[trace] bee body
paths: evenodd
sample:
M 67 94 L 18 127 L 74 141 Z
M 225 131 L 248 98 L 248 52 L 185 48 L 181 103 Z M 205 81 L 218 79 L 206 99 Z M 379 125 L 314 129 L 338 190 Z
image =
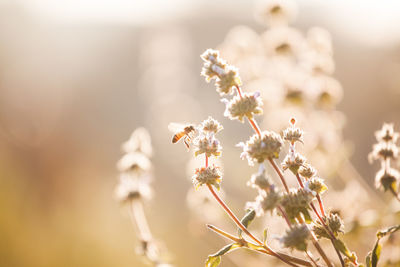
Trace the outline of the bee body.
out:
M 174 125 L 170 125 L 170 128 L 172 130 L 175 132 L 172 139 L 172 143 L 176 143 L 180 140 L 183 139 L 183 141 L 187 148 L 189 149 L 189 145 L 191 141 L 192 137 L 191 136 L 195 130 L 195 127 L 192 125 L 187 125 L 182 127 L 178 127 L 181 128 L 177 131 L 172 129 L 171 128 L 176 128 L 176 126 Z

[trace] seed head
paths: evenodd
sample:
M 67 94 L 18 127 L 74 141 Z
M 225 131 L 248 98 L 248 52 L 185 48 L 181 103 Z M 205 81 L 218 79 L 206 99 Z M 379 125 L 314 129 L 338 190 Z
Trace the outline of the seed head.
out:
M 315 177 L 312 177 L 305 182 L 304 186 L 305 190 L 313 194 L 314 196 L 318 194 L 321 194 L 327 190 L 328 188 L 325 184 L 323 179 Z
M 196 189 L 205 184 L 210 185 L 214 185 L 218 190 L 220 189 L 220 185 L 222 178 L 222 172 L 221 172 L 219 167 L 213 166 L 207 166 L 209 167 L 204 167 L 196 169 L 195 174 L 192 178 L 194 184 Z
M 222 152 L 222 148 L 220 145 L 219 141 L 212 135 L 208 135 L 206 136 L 199 136 L 199 137 L 195 139 L 194 145 L 196 146 L 195 155 L 196 156 L 205 153 L 207 157 L 211 157 L 209 156 L 213 155 L 216 157 L 220 156 Z
M 283 138 L 284 140 L 290 142 L 288 143 L 294 144 L 295 142 L 299 142 L 303 143 L 303 130 L 302 130 L 299 128 L 295 127 L 295 123 L 296 121 L 293 117 L 291 120 L 291 126 L 284 130 L 283 134 Z
M 311 194 L 303 189 L 298 189 L 294 190 L 293 188 L 288 194 L 284 194 L 284 195 L 281 201 L 281 204 L 284 208 L 286 212 L 289 219 L 293 222 L 294 222 L 296 218 L 302 214 L 305 218 L 307 222 L 309 220 L 311 219 L 310 215 L 308 211 L 310 209 L 309 205 L 311 202 L 313 198 L 312 194 Z
M 307 241 L 310 235 L 310 231 L 309 230 L 305 224 L 301 224 L 303 225 L 295 225 L 290 229 L 286 232 L 285 236 L 283 236 L 280 240 L 286 248 L 296 249 L 300 251 L 306 251 L 307 249 Z
M 271 185 L 268 191 L 269 192 L 260 190 L 259 193 L 254 202 L 249 202 L 246 204 L 246 208 L 250 209 L 254 209 L 256 212 L 257 216 L 262 216 L 265 212 L 269 211 L 271 212 L 274 210 L 281 199 L 282 195 L 277 191 L 274 185 Z
M 324 221 L 331 231 L 335 236 L 336 238 L 339 234 L 340 233 L 344 233 L 344 224 L 342 220 L 338 214 L 334 213 L 329 213 L 329 215 L 328 216 L 323 218 Z M 330 239 L 331 238 L 329 234 L 323 225 L 318 221 L 314 224 L 313 229 L 313 231 L 319 239 L 323 237 L 326 238 Z
M 232 93 L 232 88 L 237 86 L 237 87 L 241 86 L 241 80 L 239 76 L 238 71 L 235 67 L 231 66 L 227 66 L 225 69 L 225 73 L 219 76 L 217 79 L 216 84 L 215 82 L 217 92 L 219 92 L 221 96 Z
M 305 157 L 304 157 L 298 153 L 289 153 L 285 158 L 283 162 L 282 163 L 282 168 L 284 171 L 288 169 L 291 170 L 294 175 L 296 175 L 297 174 L 299 169 L 306 161 Z
M 271 186 L 271 183 L 269 179 L 266 175 L 265 169 L 263 168 L 261 168 L 263 169 L 256 173 L 251 176 L 250 181 L 248 181 L 247 185 L 260 190 L 269 190 Z M 263 166 L 262 164 L 259 166 Z
M 261 132 L 261 137 L 255 133 L 246 143 L 239 143 L 238 146 L 243 148 L 243 152 L 241 155 L 242 158 L 246 157 L 251 165 L 255 162 L 261 163 L 265 160 L 276 158 L 278 158 L 283 142 L 281 138 L 277 133 L 268 131 Z
M 231 101 L 226 102 L 226 109 L 224 115 L 232 120 L 237 119 L 242 122 L 244 122 L 244 117 L 248 117 L 249 119 L 253 119 L 253 115 L 262 114 L 263 110 L 261 108 L 263 104 L 259 93 L 257 92 L 252 94 L 250 93 L 244 93 L 242 97 L 238 96 L 233 97 Z
M 315 168 L 310 165 L 311 164 L 305 163 L 299 168 L 298 172 L 300 175 L 306 178 L 310 178 L 314 176 L 316 173 L 316 172 Z
M 208 49 L 200 56 L 205 62 L 202 70 L 201 75 L 205 77 L 208 83 L 211 79 L 216 79 L 216 87 L 221 96 L 226 94 L 230 94 L 232 91 L 232 87 L 239 86 L 241 85 L 241 81 L 239 76 L 238 71 L 234 66 L 227 65 L 225 61 L 219 57 L 219 52 L 215 50 Z
M 383 168 L 376 174 L 375 183 L 376 188 L 381 188 L 385 191 L 389 190 L 395 192 L 393 193 L 397 193 L 397 185 L 400 179 L 400 173 L 395 169 L 391 168 L 385 169 Z
M 203 121 L 201 125 L 201 130 L 206 133 L 212 133 L 216 134 L 217 133 L 223 129 L 223 127 L 218 121 L 214 119 L 211 116 L 207 118 L 209 119 Z

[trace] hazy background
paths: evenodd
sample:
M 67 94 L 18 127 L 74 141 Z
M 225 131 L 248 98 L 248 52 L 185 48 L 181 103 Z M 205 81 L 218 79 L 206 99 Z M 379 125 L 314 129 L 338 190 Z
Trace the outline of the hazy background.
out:
M 248 25 L 260 32 L 265 28 L 256 23 L 253 16 L 253 1 L 175 1 L 77 0 L 63 1 L 18 0 L 0 2 L 0 267 L 87 266 L 142 266 L 134 251 L 136 240 L 129 220 L 112 197 L 117 175 L 115 163 L 121 155 L 120 145 L 138 125 L 147 127 L 153 136 L 155 175 L 155 197 L 147 208 L 150 223 L 156 236 L 164 240 L 178 266 L 202 266 L 206 256 L 226 243 L 209 233 L 198 239 L 188 225 L 189 217 L 185 202 L 187 189 L 192 185 L 187 178 L 186 163 L 190 157 L 182 146 L 172 146 L 167 126 L 170 121 L 200 121 L 210 114 L 220 120 L 227 130 L 223 136 L 225 166 L 234 165 L 244 168 L 238 173 L 248 175 L 253 171 L 237 157 L 241 151 L 233 146 L 252 132 L 248 127 L 226 120 L 222 115 L 224 107 L 219 100 L 212 85 L 207 85 L 199 75 L 202 64 L 199 55 L 207 48 L 217 46 L 231 27 L 240 24 Z M 355 145 L 351 161 L 368 182 L 372 182 L 377 166 L 368 165 L 367 156 L 374 141 L 373 133 L 385 121 L 393 121 L 400 128 L 400 3 L 395 1 L 324 1 L 299 0 L 299 17 L 294 25 L 302 30 L 315 26 L 325 27 L 332 34 L 336 64 L 335 76 L 344 86 L 344 99 L 338 108 L 347 115 L 344 137 Z M 245 200 L 254 197 L 254 192 L 243 188 L 248 176 L 230 182 L 229 178 L 238 171 L 226 168 L 225 188 L 235 208 L 240 211 Z M 229 136 L 228 130 L 233 131 L 236 136 Z

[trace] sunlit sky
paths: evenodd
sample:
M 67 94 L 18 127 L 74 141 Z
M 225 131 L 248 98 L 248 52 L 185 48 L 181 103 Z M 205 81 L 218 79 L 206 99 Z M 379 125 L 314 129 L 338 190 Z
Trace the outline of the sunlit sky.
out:
M 189 1 L 180 0 L 73 0 L 25 0 L 18 2 L 30 12 L 41 19 L 53 20 L 59 23 L 123 23 L 135 25 L 144 25 L 157 23 L 164 20 L 176 19 L 194 16 L 198 6 L 209 7 L 214 14 L 219 8 L 221 12 L 243 13 L 247 11 L 251 14 L 253 1 L 245 0 L 236 0 L 233 5 L 231 1 L 194 0 Z M 297 2 L 302 6 L 313 6 L 313 10 L 318 10 L 314 15 L 319 19 L 325 21 L 338 29 L 348 38 L 352 38 L 371 45 L 379 45 L 391 43 L 400 40 L 400 1 L 354 0 L 350 1 L 340 0 L 303 0 Z

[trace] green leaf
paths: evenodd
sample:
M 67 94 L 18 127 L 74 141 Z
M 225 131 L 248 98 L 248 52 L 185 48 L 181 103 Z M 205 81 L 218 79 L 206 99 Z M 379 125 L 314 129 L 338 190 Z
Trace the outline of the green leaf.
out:
M 208 256 L 207 261 L 206 259 L 205 267 L 215 267 L 219 266 L 219 265 L 221 262 L 221 257 L 219 256 Z
M 205 266 L 208 267 L 218 267 L 221 262 L 221 256 L 242 246 L 240 245 L 242 244 L 235 243 L 231 243 L 233 244 L 229 244 L 224 247 L 217 252 L 213 254 L 208 256 Z
M 391 234 L 399 230 L 400 230 L 400 225 L 397 225 L 390 227 L 384 230 L 378 232 L 377 235 L 378 239 L 379 239 L 389 234 Z
M 339 239 L 335 239 L 337 240 L 334 240 L 334 244 L 335 248 L 339 250 L 341 252 L 346 256 L 350 258 L 352 257 L 352 255 L 350 251 L 348 249 L 344 243 L 344 242 Z
M 379 260 L 381 252 L 382 247 L 379 243 L 379 239 L 378 239 L 374 248 L 372 252 L 371 261 L 372 267 L 377 267 L 377 264 Z
M 269 229 L 265 228 L 267 229 L 264 229 L 263 234 L 263 243 L 265 246 L 267 239 L 268 231 L 267 230 Z
M 366 258 L 366 267 L 371 267 L 371 258 L 372 252 L 369 252 Z
M 248 210 L 244 217 L 241 219 L 241 223 L 247 228 L 249 224 L 253 221 L 256 215 L 256 214 L 255 210 Z M 242 236 L 242 229 L 239 228 L 238 230 L 238 234 L 241 239 Z

